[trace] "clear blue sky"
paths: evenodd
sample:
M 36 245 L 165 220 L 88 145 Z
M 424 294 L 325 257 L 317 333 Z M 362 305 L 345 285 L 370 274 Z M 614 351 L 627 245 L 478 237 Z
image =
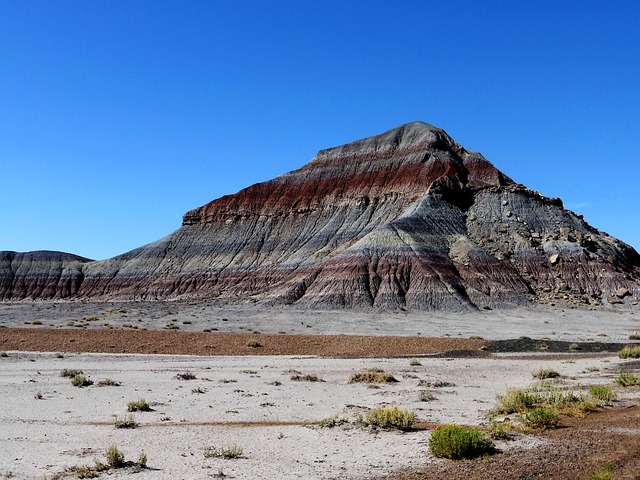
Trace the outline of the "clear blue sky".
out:
M 410 121 L 422 120 L 444 129 L 467 149 L 479 151 L 512 179 L 548 196 L 559 197 L 591 224 L 640 249 L 640 2 L 634 1 L 362 1 L 78 1 L 0 0 L 0 250 L 61 250 L 101 260 L 161 238 L 180 227 L 182 214 L 211 200 L 302 166 L 319 150 L 369 136 Z

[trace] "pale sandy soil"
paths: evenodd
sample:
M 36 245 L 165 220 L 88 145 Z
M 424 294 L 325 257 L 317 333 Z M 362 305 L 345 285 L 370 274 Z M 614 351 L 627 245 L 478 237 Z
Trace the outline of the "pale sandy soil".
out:
M 478 350 L 484 341 L 468 337 L 480 336 L 486 339 L 532 338 L 569 341 L 624 342 L 640 328 L 640 314 L 633 311 L 590 312 L 556 309 L 525 309 L 457 314 L 399 312 L 367 313 L 274 311 L 266 313 L 249 309 L 212 307 L 202 304 L 108 304 L 0 304 L 0 327 L 24 327 L 28 329 L 0 328 L 0 349 L 9 352 L 0 359 L 0 477 L 52 479 L 72 465 L 92 465 L 110 444 L 117 444 L 129 460 L 136 460 L 140 451 L 146 451 L 149 468 L 134 473 L 127 469 L 102 474 L 102 478 L 208 479 L 222 471 L 230 479 L 371 479 L 409 468 L 402 478 L 487 478 L 486 473 L 472 474 L 474 462 L 455 464 L 433 458 L 428 452 L 429 429 L 440 423 L 484 425 L 497 396 L 509 387 L 524 387 L 535 383 L 532 373 L 542 368 L 553 368 L 562 374 L 560 381 L 579 390 L 590 384 L 611 384 L 620 368 L 631 369 L 640 377 L 639 364 L 622 361 L 614 354 L 489 354 Z M 513 478 L 515 471 L 533 474 L 517 461 L 540 465 L 540 459 L 530 459 L 531 452 L 557 452 L 553 436 L 537 433 L 497 444 L 502 452 L 494 458 L 510 459 L 500 476 L 495 468 L 493 478 Z M 394 405 L 416 412 L 418 428 L 408 432 L 376 430 L 354 424 L 358 416 L 379 405 Z M 352 373 L 372 366 L 392 373 L 400 381 L 375 388 L 347 382 Z M 155 411 L 134 413 L 138 429 L 115 429 L 112 416 L 124 416 L 128 402 L 145 398 Z M 242 446 L 243 457 L 231 460 L 204 458 L 204 446 Z M 97 383 L 87 388 L 76 388 L 59 374 L 63 368 L 79 369 Z M 640 404 L 640 388 L 620 389 L 618 406 Z M 447 349 L 482 353 L 485 357 L 435 356 L 429 355 Z M 623 441 L 638 442 L 637 413 L 633 414 Z M 334 428 L 320 428 L 316 422 L 336 415 L 350 422 Z M 298 382 L 290 379 L 295 372 L 316 374 L 323 382 Z M 117 354 L 123 351 L 195 353 L 199 355 Z M 166 325 L 178 325 L 178 333 L 145 331 L 141 328 L 163 330 Z M 121 386 L 97 386 L 100 379 L 120 381 Z M 175 375 L 186 372 L 196 374 L 196 380 L 179 380 Z M 618 454 L 622 447 L 614 443 L 602 456 Z M 256 338 L 265 345 L 254 350 L 245 341 Z M 410 356 L 419 356 L 420 365 L 410 366 Z M 436 399 L 420 401 L 426 392 Z M 113 352 L 100 354 L 77 353 L 88 351 Z M 437 468 L 447 472 L 438 477 Z

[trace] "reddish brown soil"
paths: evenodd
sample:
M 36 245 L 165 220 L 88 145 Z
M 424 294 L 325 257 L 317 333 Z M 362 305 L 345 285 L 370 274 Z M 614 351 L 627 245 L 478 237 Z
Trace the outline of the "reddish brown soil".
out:
M 289 335 L 200 332 L 185 332 L 76 329 L 20 328 L 0 328 L 0 350 L 46 351 L 51 352 L 90 352 L 205 355 L 315 355 L 339 357 L 385 357 L 411 355 L 422 355 L 457 350 L 477 351 L 485 344 L 484 340 L 444 338 L 325 335 Z M 248 347 L 250 341 L 257 341 L 261 347 Z

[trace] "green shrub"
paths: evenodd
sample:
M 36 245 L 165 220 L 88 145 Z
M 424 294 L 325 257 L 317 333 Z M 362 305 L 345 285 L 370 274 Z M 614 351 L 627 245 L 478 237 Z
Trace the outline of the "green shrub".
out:
M 404 409 L 400 409 L 396 406 L 388 408 L 379 406 L 369 411 L 366 416 L 366 423 L 370 425 L 382 428 L 396 428 L 402 430 L 410 430 L 415 419 L 415 413 Z
M 528 392 L 519 388 L 509 388 L 504 395 L 497 395 L 498 403 L 494 410 L 497 413 L 502 413 L 506 414 L 524 412 L 533 407 L 535 402 L 534 397 Z
M 318 425 L 323 428 L 331 428 L 348 423 L 348 419 L 343 418 L 336 415 L 334 416 L 328 417 L 318 422 Z
M 235 443 L 233 445 L 220 447 L 220 448 L 212 446 L 205 446 L 203 449 L 203 453 L 205 458 L 225 458 L 229 459 L 238 458 L 242 456 L 243 452 L 243 448 Z
M 588 390 L 592 397 L 596 400 L 598 404 L 605 405 L 609 405 L 616 399 L 616 395 L 609 386 L 603 385 L 589 385 Z
M 61 377 L 72 378 L 78 375 L 84 374 L 82 370 L 68 369 L 62 369 L 60 375 Z
M 548 428 L 555 428 L 558 423 L 558 416 L 554 409 L 547 407 L 537 407 L 528 411 L 521 416 L 524 425 L 533 428 L 547 429 Z
M 614 468 L 612 464 L 607 464 L 597 470 L 590 475 L 590 480 L 610 480 L 612 477 L 614 472 Z
M 348 383 L 390 383 L 398 381 L 393 375 L 385 372 L 384 370 L 376 368 L 369 368 L 353 374 L 349 379 Z
M 416 358 L 412 358 L 410 361 L 410 366 L 421 366 L 421 364 L 420 360 Z
M 90 379 L 81 374 L 77 374 L 72 378 L 71 382 L 73 386 L 80 387 L 84 387 L 92 385 L 94 382 Z
M 114 443 L 108 447 L 106 451 L 106 455 L 107 461 L 109 466 L 113 468 L 119 468 L 125 465 L 125 458 L 123 453 L 119 451 L 116 445 Z
M 637 377 L 632 373 L 628 371 L 621 371 L 615 379 L 615 382 L 619 385 L 623 387 L 633 386 L 637 384 Z
M 618 354 L 619 358 L 623 359 L 634 358 L 632 359 L 639 358 L 640 358 L 640 345 L 636 346 L 632 345 L 627 345 L 618 352 Z
M 457 460 L 457 459 L 472 458 L 489 454 L 494 450 L 494 445 L 493 441 L 487 438 L 480 430 L 471 428 L 466 428 L 456 425 L 446 425 L 442 426 L 438 426 L 431 434 L 429 441 L 429 448 L 432 454 L 438 457 L 442 457 Z
M 128 402 L 127 409 L 129 412 L 142 411 L 152 411 L 152 409 L 144 398 L 140 398 L 140 399 L 136 401 L 132 401 Z

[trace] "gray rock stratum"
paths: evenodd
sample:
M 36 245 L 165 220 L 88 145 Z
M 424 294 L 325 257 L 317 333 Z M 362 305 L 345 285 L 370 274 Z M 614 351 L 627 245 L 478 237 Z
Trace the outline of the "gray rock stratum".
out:
M 184 214 L 182 227 L 160 240 L 108 260 L 96 261 L 58 252 L 0 253 L 0 298 L 4 300 L 43 299 L 162 300 L 185 298 L 203 298 L 225 302 L 259 302 L 266 305 L 289 304 L 310 308 L 394 308 L 458 310 L 560 301 L 582 305 L 637 302 L 640 294 L 640 256 L 632 247 L 588 225 L 581 217 L 563 208 L 561 200 L 547 198 L 512 181 L 478 153 L 467 151 L 442 130 L 417 121 L 375 136 L 319 152 L 309 163 L 299 169 L 216 200 Z

